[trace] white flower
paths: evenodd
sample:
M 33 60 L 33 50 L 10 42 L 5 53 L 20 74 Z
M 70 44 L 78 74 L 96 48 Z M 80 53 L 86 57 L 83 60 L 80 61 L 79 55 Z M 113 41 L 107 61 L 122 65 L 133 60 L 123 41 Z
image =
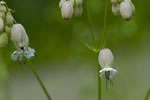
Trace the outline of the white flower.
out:
M 28 47 L 29 41 L 28 37 L 24 28 L 21 24 L 14 24 L 11 30 L 11 38 L 15 45 L 17 49 L 25 48 Z
M 110 49 L 103 49 L 99 52 L 99 56 L 98 59 L 100 66 L 101 64 L 102 69 L 100 70 L 100 74 L 101 78 L 105 73 L 105 78 L 108 80 L 110 80 L 116 75 L 117 71 L 118 70 L 113 69 L 112 66 L 114 59 L 113 55 Z
M 112 53 L 110 49 L 103 49 L 99 52 L 99 56 L 98 58 L 99 64 L 102 65 L 100 66 L 104 68 L 105 67 L 112 65 L 114 58 Z
M 34 58 L 35 50 L 29 47 L 24 51 L 22 50 L 17 50 L 12 53 L 11 58 L 12 60 L 17 61 L 21 61 L 25 58 L 24 57 L 28 59 L 32 58 L 33 56 Z
M 63 2 L 63 3 L 61 7 L 61 13 L 63 18 L 66 19 L 71 19 L 74 11 L 72 2 L 70 1 L 67 1 Z
M 7 9 L 5 5 L 7 4 L 3 1 L 0 1 L 0 12 L 2 12 L 6 13 L 7 11 Z
M 132 18 L 134 11 L 135 13 L 135 8 L 131 1 L 132 0 L 123 0 L 125 1 L 121 2 L 120 7 L 120 13 L 123 18 L 123 19 L 128 20 L 130 20 Z
M 4 22 L 2 18 L 0 18 L 0 32 L 3 32 L 4 28 Z
M 108 68 L 102 68 L 104 69 L 100 70 L 100 74 L 101 78 L 105 73 L 105 77 L 107 80 L 111 80 L 117 73 L 117 70 L 110 67 L 106 67 Z
M 28 48 L 29 42 L 29 41 L 28 37 L 24 28 L 21 24 L 14 24 L 11 31 L 11 37 L 16 47 L 16 51 L 13 52 L 11 56 L 11 59 L 15 61 L 19 60 L 17 61 L 21 61 L 25 58 L 24 57 L 28 59 L 32 58 L 34 56 L 35 50 L 29 47 Z

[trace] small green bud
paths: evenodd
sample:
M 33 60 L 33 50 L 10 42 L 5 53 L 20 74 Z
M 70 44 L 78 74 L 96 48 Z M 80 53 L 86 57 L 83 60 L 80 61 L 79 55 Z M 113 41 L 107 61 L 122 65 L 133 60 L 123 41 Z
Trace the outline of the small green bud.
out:
M 12 26 L 14 23 L 14 19 L 11 13 L 9 11 L 6 16 L 6 22 L 5 22 L 8 26 Z
M 3 32 L 4 28 L 4 22 L 2 18 L 0 18 L 0 32 Z
M 1 48 L 5 47 L 8 43 L 8 37 L 6 33 L 2 33 L 0 36 L 0 48 Z
M 5 19 L 5 15 L 6 16 L 5 12 L 0 12 L 0 17 L 3 19 Z
M 5 32 L 9 35 L 11 32 L 12 27 L 11 26 L 7 26 L 6 24 L 5 28 Z
M 7 11 L 7 7 L 6 9 L 5 3 L 4 5 L 1 1 L 0 3 L 0 12 L 2 12 L 6 13 Z

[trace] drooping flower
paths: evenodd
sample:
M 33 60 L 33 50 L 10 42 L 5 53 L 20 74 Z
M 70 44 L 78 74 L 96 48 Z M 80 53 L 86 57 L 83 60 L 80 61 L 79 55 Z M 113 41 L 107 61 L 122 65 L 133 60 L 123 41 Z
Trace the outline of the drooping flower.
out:
M 132 0 L 123 0 L 125 1 L 121 2 L 120 7 L 120 13 L 123 18 L 123 19 L 128 20 L 130 20 L 132 17 L 135 11 L 135 8 L 132 2 L 130 1 Z
M 13 42 L 14 42 L 16 49 L 17 50 L 13 52 L 11 56 L 11 57 L 14 61 L 18 60 L 19 61 L 23 60 L 24 57 L 28 59 L 32 58 L 34 56 L 35 50 L 29 47 L 28 48 L 29 43 L 29 39 L 27 34 L 24 28 L 21 24 L 14 24 L 11 31 L 11 37 Z
M 112 4 L 112 11 L 115 16 L 120 14 L 120 7 L 119 3 L 114 3 L 116 4 Z
M 74 10 L 73 5 L 71 1 L 63 1 L 61 5 L 60 3 L 61 11 L 61 12 L 63 19 L 71 19 L 73 15 Z
M 116 69 L 112 68 L 113 60 L 114 62 L 114 57 L 110 49 L 103 49 L 99 52 L 98 61 L 99 63 L 102 68 L 100 71 L 100 76 L 103 77 L 101 76 L 105 75 L 106 80 L 110 80 L 116 75 L 117 71 Z

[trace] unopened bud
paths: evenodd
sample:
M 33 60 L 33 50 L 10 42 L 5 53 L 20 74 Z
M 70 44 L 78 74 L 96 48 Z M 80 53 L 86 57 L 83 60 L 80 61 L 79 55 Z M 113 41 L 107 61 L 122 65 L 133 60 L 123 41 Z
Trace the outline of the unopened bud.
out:
M 0 32 L 3 32 L 4 28 L 4 22 L 2 18 L 0 18 Z
M 62 4 L 61 11 L 62 17 L 65 19 L 71 19 L 74 11 L 73 6 L 71 1 L 66 1 Z
M 81 16 L 83 12 L 83 10 L 82 6 L 76 6 L 74 11 L 74 15 L 77 16 Z
M 133 10 L 134 10 L 132 6 L 130 1 L 126 0 L 124 1 L 120 4 L 120 13 L 123 18 L 123 19 L 128 20 L 130 20 L 132 18 L 133 14 Z
M 11 36 L 12 40 L 14 43 L 17 49 L 23 49 L 27 47 L 28 47 L 29 41 L 28 36 L 24 28 L 21 24 L 14 24 L 11 31 Z
M 82 6 L 83 2 L 83 0 L 75 0 L 76 7 L 77 6 Z
M 6 24 L 5 28 L 5 32 L 9 35 L 11 32 L 12 27 L 11 26 L 7 26 Z
M 6 16 L 5 12 L 0 12 L 0 17 L 3 19 L 5 19 L 5 15 Z
M 8 26 L 12 26 L 14 23 L 14 19 L 11 13 L 9 11 L 6 16 L 6 22 L 5 22 Z
M 8 37 L 6 33 L 2 33 L 0 36 L 0 48 L 1 48 L 5 47 L 8 43 Z
M 6 13 L 7 11 L 7 9 L 5 5 L 0 3 L 0 12 L 2 12 Z
M 113 55 L 110 49 L 103 49 L 99 52 L 99 58 L 98 56 L 99 65 L 100 63 L 101 67 L 105 68 L 103 67 L 111 67 L 112 64 L 114 59 Z
M 116 4 L 112 4 L 112 11 L 115 16 L 120 14 L 120 6 L 117 2 Z

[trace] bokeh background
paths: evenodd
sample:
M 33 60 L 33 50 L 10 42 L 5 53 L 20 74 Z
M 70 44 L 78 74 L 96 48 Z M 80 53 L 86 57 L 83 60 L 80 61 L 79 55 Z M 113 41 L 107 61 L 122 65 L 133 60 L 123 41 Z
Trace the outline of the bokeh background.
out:
M 61 18 L 60 10 L 58 6 L 60 0 L 5 0 L 10 8 L 15 11 L 14 16 L 17 22 L 23 24 L 29 36 L 30 40 L 30 46 L 36 49 L 36 57 L 32 61 L 36 67 L 42 79 L 51 95 L 54 100 L 97 100 L 98 93 L 97 82 L 97 69 L 98 65 L 97 56 L 94 52 L 88 49 L 80 42 L 81 40 L 85 41 L 90 44 L 91 43 L 90 26 L 87 17 L 86 4 L 83 5 L 84 11 L 83 16 L 78 18 L 74 17 L 72 20 L 66 21 Z M 102 100 L 143 100 L 150 86 L 150 19 L 149 21 L 150 15 L 150 0 L 132 0 L 136 8 L 136 13 L 131 21 L 127 22 L 117 15 L 117 17 L 112 14 L 110 1 L 109 1 L 107 21 L 107 29 L 106 34 L 111 34 L 107 41 L 106 47 L 111 49 L 115 57 L 114 67 L 120 72 L 117 75 L 113 80 L 113 85 L 109 84 L 109 88 L 107 91 L 105 83 L 105 79 L 102 79 Z M 45 100 L 47 99 L 44 94 L 38 83 L 28 66 L 28 64 L 20 65 L 16 62 L 11 61 L 10 56 L 14 49 L 15 50 L 10 40 L 9 45 L 3 52 L 0 57 L 0 100 Z M 104 12 L 105 0 L 87 0 L 89 7 L 97 41 L 97 47 L 99 44 L 100 34 L 102 33 Z

